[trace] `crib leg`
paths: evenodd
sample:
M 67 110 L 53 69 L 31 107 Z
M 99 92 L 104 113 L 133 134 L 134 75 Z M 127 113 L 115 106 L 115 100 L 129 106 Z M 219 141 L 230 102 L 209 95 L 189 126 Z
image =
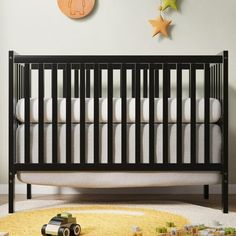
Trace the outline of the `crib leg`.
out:
M 8 211 L 10 213 L 14 213 L 14 206 L 15 190 L 15 174 L 12 172 L 10 172 L 9 175 L 9 186 L 8 184 L 9 189 L 8 192 L 9 190 L 8 195 L 8 208 L 9 206 Z
M 223 173 L 222 178 L 222 203 L 223 213 L 228 213 L 228 175 L 227 173 Z
M 204 199 L 208 200 L 209 198 L 209 185 L 204 185 Z
M 32 199 L 32 191 L 31 184 L 27 184 L 27 199 Z

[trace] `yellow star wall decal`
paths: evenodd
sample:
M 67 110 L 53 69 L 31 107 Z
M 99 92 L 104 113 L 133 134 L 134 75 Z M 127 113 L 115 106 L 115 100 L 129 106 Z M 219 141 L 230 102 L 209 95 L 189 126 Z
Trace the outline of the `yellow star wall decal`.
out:
M 163 19 L 161 15 L 155 20 L 149 20 L 150 24 L 154 27 L 153 37 L 160 33 L 163 35 L 163 36 L 168 37 L 168 28 L 171 23 L 171 21 L 165 20 Z
M 162 11 L 163 11 L 169 7 L 170 7 L 175 10 L 177 10 L 177 5 L 176 1 L 178 0 L 163 0 L 161 7 L 162 7 Z

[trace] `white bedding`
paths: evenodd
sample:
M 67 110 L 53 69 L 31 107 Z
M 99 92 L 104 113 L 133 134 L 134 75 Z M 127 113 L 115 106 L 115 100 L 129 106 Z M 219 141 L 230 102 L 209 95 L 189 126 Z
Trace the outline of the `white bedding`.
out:
M 211 98 L 210 101 L 210 122 L 212 123 L 216 122 L 220 119 L 221 115 L 221 106 L 219 100 Z M 182 121 L 185 123 L 189 123 L 191 118 L 191 102 L 190 98 L 186 98 L 182 100 Z M 71 113 L 72 111 L 72 122 L 76 123 L 80 122 L 80 98 L 72 98 Z M 85 112 L 86 122 L 94 122 L 94 100 L 86 98 Z M 163 120 L 163 98 L 155 98 L 155 122 L 161 123 Z M 113 122 L 121 122 L 121 98 L 113 98 Z M 58 101 L 58 122 L 64 123 L 66 120 L 66 99 L 61 97 Z M 107 106 L 108 98 L 102 98 L 99 100 L 100 106 L 99 118 L 100 122 L 107 122 L 108 118 Z M 45 98 L 44 103 L 44 122 L 52 122 L 52 98 Z M 127 101 L 127 122 L 135 122 L 135 99 L 130 97 Z M 149 99 L 144 97 L 141 101 L 141 122 L 149 122 Z M 30 118 L 31 122 L 38 122 L 38 98 L 34 98 L 30 100 Z M 196 99 L 196 121 L 200 123 L 204 121 L 204 99 Z M 169 122 L 176 122 L 177 118 L 176 106 L 177 98 L 171 98 L 168 100 L 169 106 Z M 24 122 L 24 106 L 25 104 L 24 99 L 20 99 L 17 104 L 16 109 L 16 116 L 19 121 Z
M 212 163 L 219 163 L 221 159 L 221 131 L 219 126 L 211 124 L 210 129 L 210 159 Z M 72 127 L 72 163 L 80 163 L 80 125 L 75 123 Z M 141 163 L 149 163 L 149 124 L 141 125 Z M 135 163 L 135 125 L 130 123 L 127 127 L 127 157 L 128 163 Z M 66 134 L 66 125 L 64 124 L 58 126 L 58 159 L 59 163 L 66 163 L 66 144 L 65 140 Z M 163 131 L 162 133 L 163 125 L 161 124 L 155 124 L 155 163 L 163 163 L 162 155 L 163 151 L 162 139 L 163 137 Z M 114 127 L 113 149 L 114 163 L 121 163 L 121 124 L 116 124 Z M 196 153 L 198 163 L 204 163 L 204 125 L 198 123 L 196 131 L 197 136 L 196 137 L 197 142 Z M 45 163 L 52 163 L 52 124 L 45 124 L 44 136 L 45 146 Z M 85 139 L 86 145 L 86 163 L 93 163 L 93 124 L 86 124 L 86 135 Z M 31 144 L 30 154 L 32 163 L 38 163 L 38 125 L 31 125 L 31 132 L 30 136 Z M 100 124 L 100 163 L 107 163 L 108 158 L 107 155 L 107 124 Z M 184 163 L 190 163 L 191 154 L 190 153 L 190 124 L 183 125 L 183 159 Z M 176 163 L 176 125 L 174 124 L 169 125 L 169 159 L 170 163 Z M 24 125 L 20 125 L 17 130 L 17 162 L 22 163 L 24 162 Z

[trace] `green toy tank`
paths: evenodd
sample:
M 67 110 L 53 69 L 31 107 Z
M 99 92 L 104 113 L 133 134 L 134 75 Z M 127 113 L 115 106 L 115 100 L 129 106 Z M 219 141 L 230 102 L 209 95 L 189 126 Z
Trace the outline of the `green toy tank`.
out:
M 81 228 L 79 224 L 77 224 L 76 219 L 75 217 L 72 217 L 72 215 L 73 214 L 64 212 L 65 213 L 58 214 L 50 220 L 48 224 L 43 225 L 43 226 L 41 230 L 41 234 L 44 236 L 79 236 L 81 232 Z

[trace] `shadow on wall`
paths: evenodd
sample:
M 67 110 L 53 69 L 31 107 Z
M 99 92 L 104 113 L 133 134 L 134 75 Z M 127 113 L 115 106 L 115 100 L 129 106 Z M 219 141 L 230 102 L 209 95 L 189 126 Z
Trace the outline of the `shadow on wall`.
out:
M 236 91 L 235 89 L 230 87 L 229 90 L 229 173 L 230 183 L 236 183 L 236 175 L 231 174 L 234 173 L 235 173 L 236 159 L 235 160 L 236 152 L 236 147 L 235 143 L 236 137 L 236 121 L 235 123 L 236 111 L 235 107 L 236 101 Z

